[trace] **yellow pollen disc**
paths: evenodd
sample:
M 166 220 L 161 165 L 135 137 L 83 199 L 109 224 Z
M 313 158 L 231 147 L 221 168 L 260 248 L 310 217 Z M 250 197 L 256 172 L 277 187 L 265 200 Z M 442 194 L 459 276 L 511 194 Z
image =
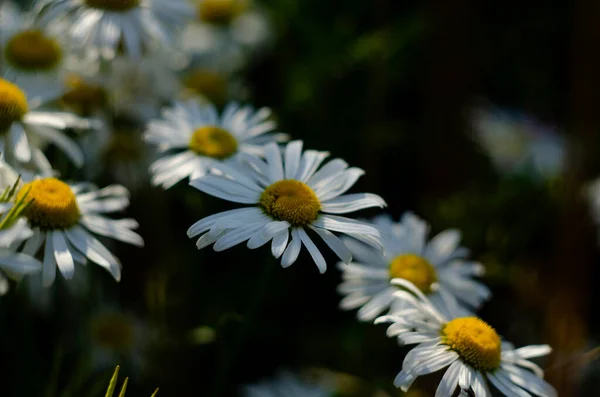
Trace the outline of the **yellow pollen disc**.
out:
M 17 195 L 17 201 L 27 192 L 26 200 L 31 201 L 24 214 L 32 226 L 44 229 L 64 229 L 69 228 L 77 224 L 80 216 L 80 212 L 76 200 L 76 196 L 67 184 L 54 178 L 46 178 L 33 181 L 24 185 Z
M 61 101 L 64 106 L 84 116 L 89 116 L 93 111 L 93 110 L 102 108 L 107 103 L 107 93 L 101 85 L 89 84 L 80 77 L 76 75 L 71 75 L 67 77 L 65 84 L 68 89 L 66 93 L 61 96 Z
M 16 85 L 0 78 L 0 133 L 4 133 L 9 129 L 13 122 L 21 120 L 28 110 L 28 105 L 25 93 Z
M 188 75 L 184 82 L 185 86 L 197 94 L 204 96 L 214 103 L 224 103 L 227 98 L 227 80 L 223 75 L 208 70 L 198 69 Z
M 261 195 L 259 203 L 265 213 L 277 220 L 287 221 L 293 226 L 304 226 L 309 224 L 316 220 L 321 207 L 320 201 L 314 191 L 307 185 L 301 181 L 289 179 L 276 182 L 266 188 Z
M 206 126 L 196 129 L 190 140 L 189 147 L 191 150 L 198 154 L 215 158 L 222 159 L 229 157 L 237 151 L 238 144 L 234 136 L 224 129 L 216 126 Z
M 45 36 L 43 32 L 34 30 L 20 32 L 9 39 L 5 46 L 5 55 L 7 62 L 15 68 L 30 71 L 36 71 L 34 70 L 45 71 L 50 70 L 56 67 L 62 58 L 62 50 L 60 45 L 55 39 Z
M 208 23 L 222 25 L 227 25 L 246 10 L 249 4 L 249 0 L 199 0 L 200 2 L 197 12 L 198 18 L 201 21 Z
M 483 321 L 476 317 L 465 317 L 455 319 L 445 324 L 441 332 L 442 342 L 447 345 L 460 356 L 461 360 L 475 369 L 486 372 L 493 371 L 499 367 L 501 360 L 501 339 L 493 328 Z
M 135 338 L 135 327 L 131 320 L 127 315 L 120 313 L 106 313 L 93 318 L 91 326 L 91 338 L 94 343 L 102 347 L 118 352 L 125 352 L 133 345 Z
M 139 6 L 141 0 L 85 0 L 85 3 L 90 7 L 106 11 L 119 12 L 123 12 L 128 11 Z
M 426 294 L 430 293 L 432 284 L 436 282 L 437 278 L 435 268 L 425 259 L 420 256 L 412 254 L 402 254 L 393 259 L 390 265 L 389 270 L 390 278 L 401 278 L 409 281 Z

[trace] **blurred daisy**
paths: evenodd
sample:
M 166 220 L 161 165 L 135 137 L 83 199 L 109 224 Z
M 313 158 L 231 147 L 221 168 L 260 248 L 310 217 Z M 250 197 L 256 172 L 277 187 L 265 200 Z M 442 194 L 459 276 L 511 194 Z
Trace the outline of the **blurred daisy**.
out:
M 75 73 L 68 73 L 64 79 L 64 87 L 59 98 L 59 104 L 67 110 L 75 113 L 80 116 L 87 117 L 95 116 L 100 117 L 104 116 L 108 107 L 109 97 L 106 82 L 97 75 L 91 76 Z
M 164 110 L 162 119 L 150 121 L 145 136 L 146 141 L 157 146 L 160 152 L 176 150 L 176 154 L 167 154 L 152 164 L 150 168 L 153 184 L 168 188 L 188 177 L 192 179 L 205 175 L 212 166 L 223 161 L 230 163 L 237 161 L 241 154 L 262 154 L 264 144 L 271 141 L 279 141 L 287 139 L 286 134 L 265 134 L 275 129 L 275 122 L 269 119 L 271 111 L 265 107 L 256 111 L 250 106 L 240 106 L 235 103 L 228 104 L 220 117 L 214 106 L 209 104 L 202 105 L 194 100 L 176 103 L 174 107 Z
M 189 184 L 206 193 L 230 201 L 254 206 L 219 213 L 200 220 L 190 227 L 187 234 L 191 238 L 201 235 L 197 242 L 199 249 L 214 243 L 214 251 L 221 251 L 248 240 L 247 247 L 254 250 L 272 240 L 272 254 L 277 258 L 282 257 L 281 265 L 286 268 L 295 262 L 303 245 L 307 248 L 321 273 L 326 271 L 326 262 L 319 250 L 308 235 L 306 230 L 313 230 L 346 264 L 352 260 L 351 252 L 333 232 L 344 233 L 381 249 L 380 234 L 376 228 L 365 223 L 337 215 L 372 207 L 385 207 L 384 199 L 376 195 L 366 193 L 343 195 L 365 171 L 357 168 L 348 168 L 348 164 L 339 158 L 330 161 L 317 171 L 329 153 L 309 150 L 302 153 L 302 141 L 294 141 L 286 145 L 283 155 L 275 142 L 265 146 L 266 161 L 251 155 L 243 155 L 248 167 L 237 168 L 224 163 L 213 164 L 214 173 L 191 181 Z
M 378 318 L 375 323 L 392 322 L 388 330 L 388 336 L 397 338 L 406 344 L 418 344 L 404 359 L 402 370 L 395 379 L 394 384 L 404 391 L 408 390 L 417 377 L 439 371 L 448 367 L 436 391 L 436 396 L 452 396 L 458 387 L 463 394 L 472 393 L 478 397 L 492 396 L 485 379 L 492 383 L 505 396 L 528 396 L 553 397 L 558 395 L 552 387 L 543 380 L 543 371 L 528 359 L 548 355 L 552 349 L 546 345 L 533 345 L 516 349 L 509 343 L 503 341 L 492 327 L 477 317 L 459 317 L 449 308 L 443 311 L 436 309 L 418 287 L 403 279 L 395 279 L 391 282 L 405 289 L 395 292 L 396 298 L 405 301 L 405 309 L 394 314 Z
M 252 0 L 191 0 L 196 10 L 196 18 L 192 23 L 188 24 L 181 37 L 182 48 L 191 54 L 201 54 L 217 51 L 235 61 L 243 61 L 248 55 L 255 55 L 273 39 L 273 32 L 265 12 L 253 4 Z
M 59 89 L 59 81 L 63 72 L 63 67 L 66 59 L 65 54 L 65 46 L 57 32 L 46 29 L 35 22 L 33 14 L 23 12 L 11 2 L 7 1 L 0 5 L 0 64 L 2 68 L 2 75 L 21 86 L 27 86 L 31 77 L 45 78 L 47 84 L 54 84 Z
M 193 17 L 193 10 L 185 0 L 40 0 L 36 5 L 43 21 L 52 24 L 65 18 L 70 18 L 71 24 L 68 34 L 74 43 L 85 51 L 86 56 L 100 57 L 111 61 L 119 51 L 130 57 L 137 58 L 159 45 L 169 46 L 174 43 L 176 32 L 184 26 L 188 20 Z
M 118 115 L 128 117 L 144 124 L 150 119 L 159 117 L 161 108 L 171 103 L 172 99 L 176 97 L 181 88 L 174 68 L 165 62 L 159 55 L 146 55 L 140 60 L 135 60 L 125 57 L 116 57 L 110 64 L 110 70 L 106 77 L 106 89 L 112 111 Z
M 340 305 L 345 310 L 360 308 L 358 318 L 364 321 L 370 321 L 392 306 L 392 311 L 402 309 L 402 300 L 394 300 L 394 293 L 398 289 L 389 282 L 396 278 L 402 278 L 411 282 L 425 294 L 436 307 L 449 300 L 455 305 L 459 303 L 466 306 L 465 314 L 478 307 L 485 300 L 489 299 L 491 293 L 485 285 L 471 278 L 483 275 L 484 269 L 480 263 L 466 261 L 468 250 L 459 246 L 460 232 L 452 229 L 441 232 L 428 242 L 427 237 L 429 226 L 422 220 L 411 213 L 405 213 L 399 223 L 394 223 L 390 217 L 386 215 L 375 218 L 374 224 L 381 232 L 384 251 L 376 250 L 356 240 L 344 239 L 344 243 L 351 251 L 356 261 L 350 264 L 339 263 L 338 267 L 342 272 L 343 281 L 337 290 L 345 296 Z
M 37 169 L 43 172 L 51 173 L 51 166 L 40 148 L 47 142 L 52 143 L 62 150 L 75 165 L 79 166 L 83 165 L 83 156 L 79 147 L 61 131 L 71 127 L 84 129 L 91 127 L 91 123 L 72 114 L 64 112 L 42 111 L 34 110 L 48 99 L 47 94 L 53 90 L 45 91 L 44 86 L 40 86 L 40 92 L 25 93 L 22 88 L 11 82 L 0 78 L 0 131 L 2 135 L 0 142 L 0 151 L 5 154 L 7 162 L 12 165 L 26 164 L 32 162 Z
M 536 120 L 526 115 L 502 110 L 497 108 L 478 108 L 473 113 L 473 124 L 475 132 L 475 139 L 486 151 L 497 168 L 503 173 L 512 174 L 529 173 L 537 178 L 548 179 L 560 176 L 563 172 L 565 159 L 565 142 L 563 137 L 553 128 L 543 125 Z
M 334 394 L 334 391 L 324 387 L 306 382 L 294 374 L 286 371 L 278 373 L 275 378 L 263 381 L 254 385 L 248 385 L 243 388 L 242 396 L 247 397 L 328 397 Z
M 42 282 L 45 287 L 52 285 L 55 279 L 57 265 L 65 279 L 71 279 L 75 271 L 75 263 L 85 264 L 88 259 L 109 271 L 116 280 L 120 280 L 121 271 L 118 259 L 93 235 L 96 234 L 139 246 L 143 245 L 143 239 L 132 230 L 139 226 L 134 219 L 123 219 L 115 220 L 108 218 L 103 214 L 124 210 L 129 204 L 128 192 L 123 186 L 114 185 L 98 190 L 88 183 L 70 185 L 54 178 L 43 178 L 30 181 L 21 187 L 17 197 L 27 193 L 27 199 L 32 201 L 23 213 L 33 231 L 33 236 L 29 238 L 20 250 L 32 256 L 43 248 L 43 259 Z
M 112 307 L 105 307 L 93 311 L 89 318 L 87 340 L 92 360 L 92 365 L 99 370 L 114 366 L 116 361 L 122 365 L 126 364 L 137 370 L 142 369 L 144 362 L 144 354 L 150 342 L 152 332 L 141 319 L 129 312 Z

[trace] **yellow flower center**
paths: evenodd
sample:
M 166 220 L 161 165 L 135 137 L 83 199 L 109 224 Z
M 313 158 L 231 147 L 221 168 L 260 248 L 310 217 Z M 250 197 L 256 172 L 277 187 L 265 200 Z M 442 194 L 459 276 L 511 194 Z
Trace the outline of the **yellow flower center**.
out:
M 302 182 L 297 180 L 288 179 L 276 182 L 267 187 L 260 196 L 259 204 L 268 215 L 277 220 L 287 221 L 293 226 L 304 226 L 309 224 L 316 220 L 321 207 L 320 201 L 315 193 L 309 186 Z
M 25 210 L 24 215 L 29 221 L 32 226 L 44 229 L 64 229 L 69 228 L 77 224 L 80 216 L 80 212 L 76 200 L 76 196 L 67 184 L 55 178 L 46 178 L 33 181 L 26 184 L 22 187 L 17 195 L 17 201 L 28 191 L 27 200 L 32 200 Z
M 225 102 L 227 98 L 227 81 L 225 77 L 218 73 L 202 69 L 197 69 L 189 74 L 184 81 L 185 86 L 196 94 L 204 96 L 212 102 L 214 103 L 221 104 Z
M 189 148 L 197 154 L 222 159 L 227 158 L 237 151 L 238 144 L 234 136 L 224 129 L 216 126 L 205 126 L 195 130 L 190 140 Z
M 119 12 L 123 12 L 128 11 L 139 6 L 141 0 L 85 0 L 85 3 L 90 7 L 106 11 Z
M 409 281 L 426 294 L 430 293 L 432 284 L 436 282 L 437 278 L 435 269 L 427 260 L 420 256 L 412 254 L 402 254 L 393 259 L 390 265 L 389 270 L 390 278 L 401 278 Z
M 94 318 L 91 325 L 91 338 L 93 342 L 101 347 L 118 352 L 124 353 L 131 347 L 135 340 L 135 328 L 133 323 L 127 315 L 120 313 L 105 313 Z
M 17 34 L 8 40 L 5 47 L 5 55 L 7 62 L 15 68 L 30 71 L 40 70 L 43 71 L 50 70 L 56 67 L 62 58 L 62 50 L 60 44 L 54 39 L 45 36 L 43 32 L 36 30 L 29 30 Z
M 139 136 L 136 136 L 134 131 L 118 130 L 113 132 L 110 140 L 103 154 L 108 162 L 120 161 L 124 162 L 131 161 L 138 161 L 142 156 L 142 152 L 141 150 L 142 146 Z
M 28 105 L 25 93 L 16 85 L 0 78 L 0 133 L 6 132 L 15 121 L 21 120 L 28 110 Z
M 233 20 L 247 9 L 249 1 L 247 0 L 198 0 L 200 1 L 197 12 L 198 19 L 203 22 L 220 25 L 228 25 Z
M 477 370 L 488 372 L 493 371 L 499 367 L 501 360 L 501 339 L 493 328 L 483 321 L 476 317 L 465 317 L 463 318 L 457 318 L 445 324 L 441 332 L 442 342 L 448 346 L 460 356 L 461 360 Z
M 102 86 L 88 83 L 83 79 L 76 75 L 71 75 L 67 77 L 65 84 L 68 89 L 62 96 L 60 100 L 64 106 L 83 116 L 89 116 L 93 111 L 93 110 L 102 108 L 107 103 L 107 94 Z

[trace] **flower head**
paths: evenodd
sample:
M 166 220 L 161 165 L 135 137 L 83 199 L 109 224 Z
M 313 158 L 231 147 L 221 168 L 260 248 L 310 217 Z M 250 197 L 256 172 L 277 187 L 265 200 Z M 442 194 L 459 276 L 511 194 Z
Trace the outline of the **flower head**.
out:
M 165 46 L 172 45 L 177 32 L 187 21 L 193 17 L 193 10 L 185 0 L 41 0 L 36 4 L 42 20 L 51 25 L 66 18 L 70 19 L 71 23 L 68 32 L 70 39 L 88 56 L 112 60 L 119 51 L 130 57 L 137 58 L 159 45 Z
M 205 175 L 213 165 L 222 162 L 229 164 L 237 162 L 242 154 L 262 154 L 264 144 L 270 141 L 284 140 L 288 137 L 283 134 L 266 134 L 275 128 L 275 123 L 268 119 L 271 113 L 269 109 L 264 108 L 256 111 L 251 106 L 240 106 L 235 103 L 228 104 L 220 116 L 214 106 L 208 104 L 202 105 L 195 101 L 191 100 L 186 102 L 179 102 L 175 106 L 164 111 L 162 119 L 150 121 L 145 136 L 147 141 L 157 146 L 158 150 L 175 152 L 174 154 L 168 153 L 151 165 L 150 170 L 153 175 L 152 182 L 165 188 L 170 188 L 178 182 L 188 177 L 192 179 Z
M 389 315 L 378 318 L 375 323 L 392 323 L 388 329 L 388 336 L 397 338 L 406 344 L 419 344 L 406 355 L 401 372 L 397 376 L 393 383 L 404 391 L 408 390 L 417 377 L 447 368 L 437 389 L 436 396 L 452 396 L 457 388 L 464 393 L 472 393 L 479 397 L 492 396 L 485 379 L 506 396 L 528 396 L 532 394 L 542 397 L 557 397 L 556 391 L 543 380 L 543 371 L 528 359 L 549 354 L 551 349 L 548 345 L 529 346 L 516 349 L 509 343 L 503 341 L 492 327 L 479 318 L 471 316 L 462 316 L 456 312 L 455 307 L 448 306 L 440 310 L 433 306 L 429 300 L 417 287 L 403 279 L 393 279 L 393 283 L 402 288 L 394 294 L 397 299 L 404 301 L 404 309 Z
M 143 245 L 143 239 L 133 231 L 138 225 L 134 219 L 122 219 L 116 220 L 108 218 L 104 214 L 122 210 L 129 204 L 127 189 L 116 184 L 99 190 L 87 183 L 70 185 L 55 178 L 41 178 L 32 180 L 22 186 L 16 196 L 25 195 L 30 202 L 24 214 L 33 233 L 20 250 L 25 253 L 34 255 L 43 249 L 43 262 L 42 281 L 44 286 L 50 286 L 54 281 L 57 267 L 66 279 L 72 278 L 75 271 L 75 263 L 84 264 L 89 260 L 108 270 L 116 280 L 120 281 L 120 262 L 93 234 L 97 234 L 139 246 Z
M 428 241 L 427 236 L 429 227 L 426 222 L 409 212 L 404 214 L 399 223 L 394 223 L 389 216 L 383 215 L 375 218 L 373 223 L 381 232 L 384 248 L 383 253 L 353 239 L 346 239 L 345 243 L 350 249 L 356 261 L 350 264 L 341 263 L 337 266 L 342 272 L 343 281 L 337 290 L 345 296 L 341 302 L 341 307 L 347 310 L 359 308 L 358 318 L 364 321 L 371 321 L 390 307 L 392 311 L 402 309 L 403 301 L 394 299 L 394 293 L 398 288 L 390 283 L 392 279 L 401 278 L 411 282 L 437 306 L 444 304 L 448 301 L 465 306 L 462 314 L 467 314 L 492 295 L 486 286 L 471 277 L 483 275 L 484 269 L 480 263 L 467 261 L 468 249 L 459 246 L 460 232 L 452 229 L 443 231 Z
M 368 224 L 337 215 L 372 207 L 382 207 L 386 204 L 379 196 L 367 193 L 343 195 L 364 172 L 358 168 L 348 168 L 347 163 L 340 159 L 333 159 L 319 169 L 328 154 L 310 150 L 302 152 L 302 141 L 294 141 L 286 145 L 283 155 L 275 142 L 265 146 L 266 161 L 251 155 L 244 154 L 241 159 L 247 163 L 242 167 L 220 163 L 214 163 L 215 173 L 192 180 L 190 184 L 203 192 L 226 200 L 253 206 L 212 215 L 197 222 L 188 229 L 188 237 L 200 236 L 197 243 L 199 249 L 214 243 L 214 250 L 221 251 L 248 240 L 247 246 L 251 249 L 257 248 L 272 240 L 272 253 L 277 258 L 282 257 L 281 264 L 286 268 L 295 262 L 303 245 L 307 248 L 321 273 L 327 271 L 325 259 L 307 233 L 309 230 L 319 235 L 330 248 L 347 264 L 353 257 L 343 241 L 331 232 L 345 233 L 375 247 L 381 248 L 379 231 Z

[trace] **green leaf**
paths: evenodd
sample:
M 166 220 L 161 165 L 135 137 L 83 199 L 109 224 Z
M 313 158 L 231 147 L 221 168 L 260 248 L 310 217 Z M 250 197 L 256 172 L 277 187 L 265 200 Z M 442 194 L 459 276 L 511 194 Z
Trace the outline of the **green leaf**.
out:
M 117 384 L 119 369 L 121 368 L 117 365 L 115 369 L 114 373 L 110 381 L 105 397 L 112 397 Z

